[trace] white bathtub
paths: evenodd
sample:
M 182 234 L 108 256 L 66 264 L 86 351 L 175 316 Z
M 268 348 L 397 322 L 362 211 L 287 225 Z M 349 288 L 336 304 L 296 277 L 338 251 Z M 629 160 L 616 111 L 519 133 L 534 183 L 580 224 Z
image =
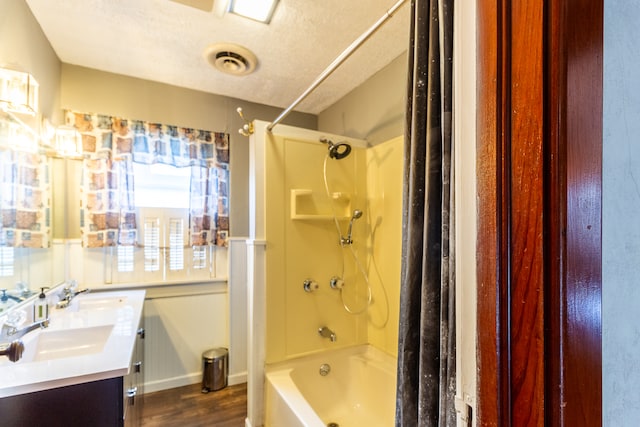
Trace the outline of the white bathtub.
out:
M 365 345 L 326 352 L 293 360 L 267 368 L 265 394 L 265 427 L 325 427 L 329 425 L 343 427 L 378 426 L 385 427 L 394 425 L 396 384 L 396 359 L 370 346 Z M 330 365 L 330 372 L 325 376 L 320 375 L 320 368 L 324 364 Z

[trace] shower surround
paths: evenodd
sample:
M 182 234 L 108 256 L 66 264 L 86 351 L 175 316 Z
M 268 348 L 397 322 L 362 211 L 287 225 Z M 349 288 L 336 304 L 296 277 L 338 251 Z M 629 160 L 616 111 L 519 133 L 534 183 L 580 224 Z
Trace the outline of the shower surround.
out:
M 365 141 L 280 125 L 271 133 L 264 131 L 268 123 L 255 121 L 256 132 L 251 138 L 250 172 L 250 237 L 248 241 L 249 345 L 248 426 L 262 426 L 264 413 L 264 366 L 326 351 L 369 343 L 395 358 L 397 350 L 397 330 L 401 235 L 402 137 L 368 148 Z M 327 145 L 320 142 L 321 137 L 337 143 L 348 142 L 352 153 L 340 159 L 328 158 Z M 353 222 L 352 245 L 341 246 L 340 237 L 345 235 L 355 209 L 363 211 L 362 218 Z M 331 289 L 330 282 L 333 276 L 343 277 L 343 291 Z M 321 337 L 317 330 L 325 326 L 335 333 L 335 341 Z M 304 282 L 310 279 L 319 285 L 311 292 L 305 292 Z M 366 311 L 369 285 L 372 292 L 371 303 Z M 358 269 L 354 253 L 363 268 Z M 360 314 L 348 314 L 345 305 L 352 311 Z M 338 232 L 334 215 L 340 228 Z

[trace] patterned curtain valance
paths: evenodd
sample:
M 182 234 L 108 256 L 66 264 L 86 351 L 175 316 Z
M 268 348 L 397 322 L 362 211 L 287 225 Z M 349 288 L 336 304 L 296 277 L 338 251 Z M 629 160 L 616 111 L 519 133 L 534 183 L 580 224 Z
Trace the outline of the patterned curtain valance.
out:
M 161 163 L 178 167 L 189 167 L 206 170 L 205 174 L 192 172 L 190 217 L 191 245 L 210 245 L 226 246 L 229 227 L 228 195 L 229 173 L 229 134 L 95 114 L 90 114 L 66 111 L 66 124 L 74 127 L 81 133 L 83 156 L 85 165 L 81 219 L 83 223 L 83 241 L 88 247 L 136 244 L 135 207 L 133 203 L 134 179 L 130 162 L 148 164 Z M 97 187 L 91 176 L 101 176 L 105 174 Z M 91 203 L 96 197 L 100 203 Z
M 68 111 L 66 115 L 66 123 L 76 128 L 82 135 L 83 156 L 130 156 L 134 162 L 147 164 L 162 163 L 178 167 L 195 166 L 228 169 L 229 161 L 229 135 L 225 133 L 187 128 L 96 114 L 77 113 Z

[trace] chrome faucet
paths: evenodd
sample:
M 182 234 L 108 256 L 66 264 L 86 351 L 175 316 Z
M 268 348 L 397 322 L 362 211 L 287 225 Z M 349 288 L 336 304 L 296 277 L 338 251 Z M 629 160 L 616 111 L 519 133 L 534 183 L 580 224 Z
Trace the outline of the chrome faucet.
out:
M 335 342 L 337 339 L 335 332 L 334 332 L 324 325 L 323 327 L 319 328 L 318 331 L 319 335 L 324 338 L 329 338 L 331 342 Z
M 58 303 L 56 304 L 56 308 L 60 309 L 68 307 L 72 300 L 78 295 L 82 293 L 86 293 L 90 292 L 89 287 L 79 291 L 74 291 L 77 286 L 72 285 L 68 285 L 63 288 L 58 295 L 60 299 Z
M 5 321 L 0 332 L 0 339 L 8 341 L 18 340 L 19 339 L 28 333 L 35 330 L 47 328 L 49 325 L 49 318 L 41 321 L 35 322 L 29 325 L 19 329 L 16 324 L 9 321 Z
M 19 297 L 9 294 L 7 294 L 7 289 L 0 289 L 0 291 L 2 294 L 0 297 L 0 301 L 5 302 L 7 302 L 9 299 L 15 301 L 16 303 L 24 301 L 25 298 Z

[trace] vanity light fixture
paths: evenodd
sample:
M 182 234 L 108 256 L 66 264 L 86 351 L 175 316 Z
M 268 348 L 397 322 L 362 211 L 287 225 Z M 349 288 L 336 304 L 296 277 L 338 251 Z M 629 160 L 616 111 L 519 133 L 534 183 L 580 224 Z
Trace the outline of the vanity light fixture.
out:
M 28 73 L 5 68 L 0 68 L 0 109 L 11 112 L 35 115 L 38 110 L 38 90 L 39 86 L 36 80 Z
M 268 24 L 269 23 L 279 0 L 229 0 L 229 6 L 228 11 L 235 14 Z
M 16 121 L 14 117 L 9 113 L 11 119 L 7 120 L 4 119 L 0 120 L 0 146 L 13 148 L 25 151 L 36 152 L 38 148 L 38 137 L 37 133 L 20 121 Z
M 43 117 L 40 124 L 40 141 L 43 146 L 50 148 L 54 148 L 56 135 L 56 127 L 50 122 L 48 118 Z

